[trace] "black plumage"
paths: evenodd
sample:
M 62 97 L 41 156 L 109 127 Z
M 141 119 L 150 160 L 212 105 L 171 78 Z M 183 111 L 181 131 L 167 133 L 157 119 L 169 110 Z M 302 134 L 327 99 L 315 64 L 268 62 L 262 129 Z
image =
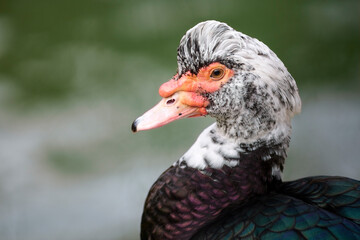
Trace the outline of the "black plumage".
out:
M 308 239 L 360 239 L 360 228 L 359 224 L 360 216 L 360 182 L 352 179 L 340 177 L 311 177 L 283 183 L 277 183 L 271 191 L 267 194 L 254 198 L 245 205 L 240 207 L 236 206 L 227 210 L 214 222 L 200 230 L 192 239 Z
M 243 160 L 241 165 L 231 168 L 226 166 L 221 169 L 208 168 L 203 170 L 185 167 L 173 166 L 163 173 L 152 187 L 145 204 L 141 228 L 141 239 L 147 239 L 307 239 L 360 239 L 360 182 L 352 179 L 341 177 L 310 177 L 288 182 L 283 182 L 271 176 L 271 160 L 265 162 L 258 157 Z

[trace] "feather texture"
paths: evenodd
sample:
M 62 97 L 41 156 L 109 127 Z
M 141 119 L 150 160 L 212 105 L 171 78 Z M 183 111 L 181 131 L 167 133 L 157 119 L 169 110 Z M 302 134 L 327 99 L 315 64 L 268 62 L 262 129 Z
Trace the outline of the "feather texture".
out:
M 162 174 L 152 187 L 145 203 L 141 226 L 142 230 L 141 235 L 142 239 L 188 239 L 198 231 L 202 227 L 208 224 L 219 216 L 224 209 L 233 204 L 240 204 L 249 197 L 267 193 L 267 182 L 272 179 L 271 172 L 271 160 L 265 164 L 262 160 L 255 161 L 250 160 L 243 160 L 242 164 L 236 167 L 229 167 L 225 165 L 222 169 L 207 168 L 203 170 L 188 167 L 172 166 Z M 248 169 L 256 169 L 253 171 L 248 171 Z
M 204 228 L 190 239 L 210 239 L 215 240 L 238 239 L 329 239 L 360 239 L 360 226 L 348 219 L 338 215 L 330 211 L 315 206 L 293 197 L 273 192 L 263 196 L 255 198 L 247 204 L 241 208 L 228 210 L 212 224 Z
M 310 177 L 284 183 L 278 186 L 278 191 L 300 199 L 310 204 L 315 205 L 320 208 L 326 209 L 340 216 L 348 219 L 359 225 L 360 223 L 360 183 L 359 181 L 343 177 L 338 177 L 319 176 L 315 177 Z

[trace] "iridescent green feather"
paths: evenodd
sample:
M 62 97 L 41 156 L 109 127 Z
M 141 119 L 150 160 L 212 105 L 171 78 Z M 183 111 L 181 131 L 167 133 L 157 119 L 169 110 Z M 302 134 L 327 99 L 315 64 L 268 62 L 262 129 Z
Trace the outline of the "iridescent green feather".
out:
M 281 183 L 276 187 L 275 191 L 263 196 L 253 199 L 247 204 L 241 207 L 223 213 L 221 218 L 203 229 L 195 235 L 192 239 L 212 239 L 216 240 L 237 239 L 264 239 L 268 240 L 277 239 L 360 239 L 360 210 L 359 206 L 360 202 L 360 185 L 359 181 L 345 178 L 335 177 L 316 177 L 300 179 L 296 181 Z

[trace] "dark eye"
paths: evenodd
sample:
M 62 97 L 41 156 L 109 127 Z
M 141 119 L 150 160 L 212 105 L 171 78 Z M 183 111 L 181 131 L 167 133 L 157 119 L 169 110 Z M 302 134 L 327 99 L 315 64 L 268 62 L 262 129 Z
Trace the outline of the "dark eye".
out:
M 210 77 L 214 80 L 219 80 L 223 78 L 224 74 L 224 70 L 220 68 L 216 68 L 218 69 L 214 69 L 211 73 Z

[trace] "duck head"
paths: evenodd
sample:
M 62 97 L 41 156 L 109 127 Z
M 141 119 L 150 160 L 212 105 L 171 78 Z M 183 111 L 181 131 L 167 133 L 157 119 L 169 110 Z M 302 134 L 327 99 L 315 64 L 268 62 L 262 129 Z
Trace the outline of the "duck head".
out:
M 135 132 L 159 127 L 181 118 L 195 117 L 208 115 L 216 119 L 216 127 L 222 135 L 239 143 L 251 143 L 257 141 L 274 141 L 278 142 L 289 137 L 291 130 L 291 118 L 301 110 L 301 101 L 298 93 L 298 89 L 295 81 L 280 59 L 263 43 L 231 28 L 227 24 L 215 21 L 207 21 L 198 24 L 186 32 L 180 42 L 177 53 L 178 69 L 177 74 L 159 88 L 159 94 L 163 99 L 155 106 L 133 122 L 131 129 Z

